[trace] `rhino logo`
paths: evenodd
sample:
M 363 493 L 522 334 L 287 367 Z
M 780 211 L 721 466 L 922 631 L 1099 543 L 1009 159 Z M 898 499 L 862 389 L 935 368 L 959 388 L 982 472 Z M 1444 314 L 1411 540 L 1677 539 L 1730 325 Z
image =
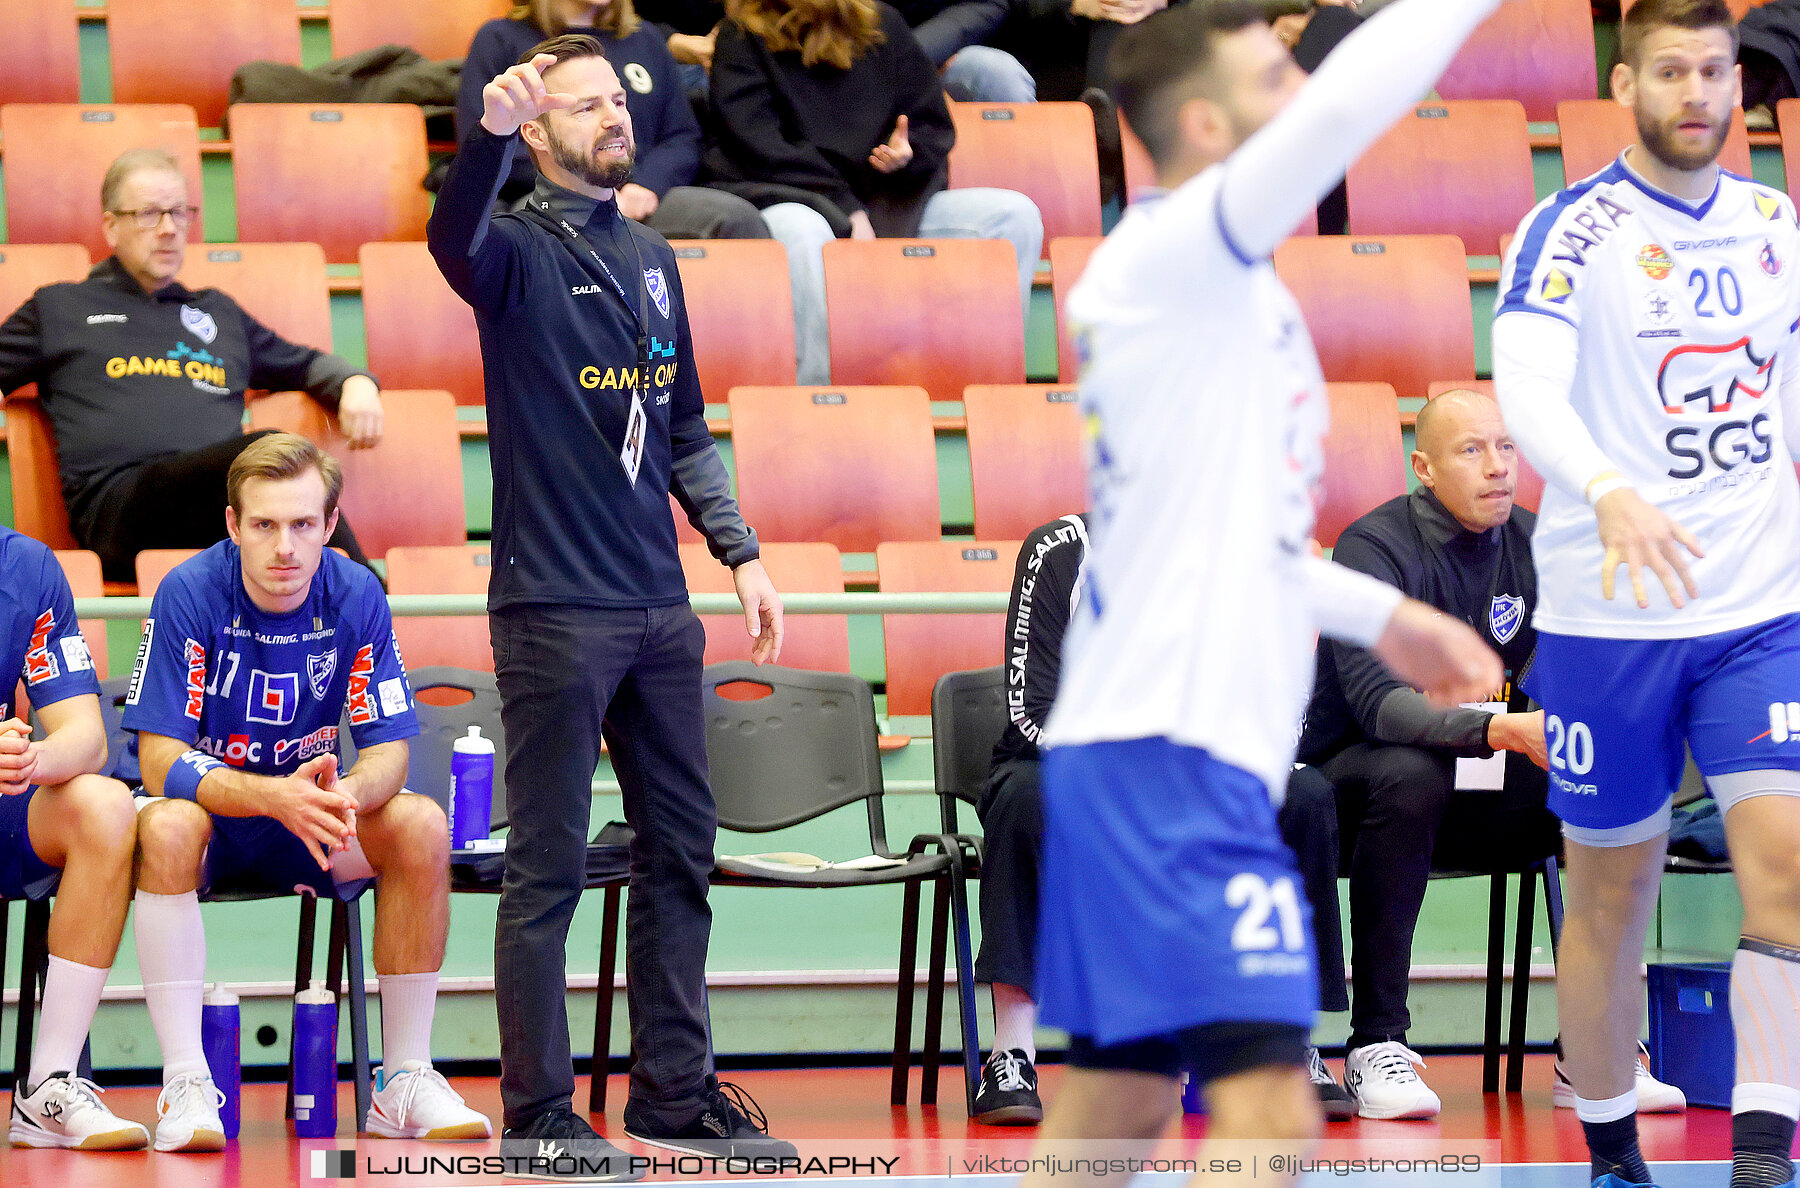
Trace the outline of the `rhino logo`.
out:
M 1751 399 L 1760 399 L 1767 392 L 1777 355 L 1759 357 L 1755 352 L 1750 338 L 1746 336 L 1727 344 L 1686 344 L 1671 351 L 1665 357 L 1658 371 L 1658 390 L 1665 412 L 1674 415 L 1685 413 L 1691 404 L 1705 399 L 1707 412 L 1729 412 L 1739 393 Z

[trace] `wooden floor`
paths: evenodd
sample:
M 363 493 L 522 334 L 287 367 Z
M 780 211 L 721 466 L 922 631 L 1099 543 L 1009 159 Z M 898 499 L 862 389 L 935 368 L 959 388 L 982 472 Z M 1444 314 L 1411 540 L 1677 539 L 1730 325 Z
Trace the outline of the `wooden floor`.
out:
M 275 1084 L 245 1085 L 243 1134 L 222 1155 L 100 1154 L 0 1149 L 0 1184 L 7 1188 L 267 1188 L 291 1184 L 327 1188 L 328 1181 L 312 1179 L 312 1150 L 355 1148 L 362 1183 L 457 1186 L 500 1183 L 499 1175 L 429 1169 L 421 1161 L 430 1156 L 474 1156 L 497 1150 L 497 1144 L 429 1144 L 376 1139 L 353 1140 L 349 1123 L 353 1107 L 349 1084 L 340 1087 L 340 1138 L 335 1142 L 291 1139 L 282 1117 L 283 1087 Z M 829 1069 L 728 1073 L 762 1105 L 776 1134 L 796 1141 L 803 1156 L 896 1160 L 882 1169 L 892 1175 L 980 1181 L 981 1155 L 1024 1156 L 1034 1132 L 968 1123 L 960 1085 L 947 1072 L 940 1083 L 941 1107 L 888 1107 L 885 1069 Z M 1328 1125 L 1325 1154 L 1341 1157 L 1372 1153 L 1424 1159 L 1434 1152 L 1480 1152 L 1485 1165 L 1507 1165 L 1493 1184 L 1587 1185 L 1584 1146 L 1574 1112 L 1551 1107 L 1551 1057 L 1531 1056 L 1522 1096 L 1482 1096 L 1478 1056 L 1432 1057 L 1423 1075 L 1445 1102 L 1444 1114 L 1431 1122 L 1352 1121 Z M 1641 1145 L 1653 1165 L 1729 1159 L 1730 1119 L 1727 1111 L 1695 1108 L 1684 1114 L 1640 1118 Z M 104 1099 L 115 1112 L 148 1124 L 154 1117 L 157 1088 L 109 1088 Z M 452 1081 L 472 1106 L 499 1118 L 499 1085 L 491 1077 Z M 1724 1184 L 1722 1168 L 1672 1167 L 1658 1178 L 1662 1185 Z M 615 1077 L 610 1115 L 593 1122 L 634 1154 L 647 1151 L 620 1137 L 624 1079 Z M 1389 1184 L 1414 1179 L 1314 1176 L 1309 1183 Z M 1195 1139 L 1204 1133 L 1204 1117 L 1180 1121 L 1179 1138 Z M 1046 1097 L 1053 1097 L 1062 1070 L 1045 1066 L 1041 1074 Z M 368 1171 L 409 1166 L 413 1174 L 374 1174 Z M 678 1172 L 652 1176 L 666 1182 L 695 1178 Z M 586 1080 L 579 1082 L 578 1100 L 586 1101 Z M 1458 1176 L 1459 1185 L 1482 1182 Z

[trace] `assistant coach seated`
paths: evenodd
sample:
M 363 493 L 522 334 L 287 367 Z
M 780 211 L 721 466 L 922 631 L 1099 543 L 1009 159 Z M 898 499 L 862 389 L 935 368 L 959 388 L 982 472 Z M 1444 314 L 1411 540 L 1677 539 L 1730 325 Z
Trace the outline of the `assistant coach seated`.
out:
M 282 339 L 217 290 L 190 291 L 175 279 L 183 263 L 189 226 L 196 212 L 175 159 L 165 150 L 146 148 L 125 152 L 109 167 L 101 189 L 103 231 L 113 252 L 80 282 L 45 285 L 0 325 L 0 393 L 35 383 L 57 441 L 62 490 L 75 539 L 100 555 L 107 580 L 132 581 L 136 552 L 150 548 L 205 548 L 224 536 L 224 492 L 230 463 L 253 437 L 242 434 L 245 391 L 303 389 L 335 412 L 352 448 L 376 445 L 382 434 L 382 407 L 375 381 L 339 357 Z M 329 543 L 366 561 L 347 526 L 341 525 Z
M 1364 1118 L 1425 1118 L 1437 1115 L 1441 1102 L 1412 1069 L 1423 1062 L 1406 1046 L 1412 941 L 1438 834 L 1456 786 L 1456 760 L 1510 750 L 1544 763 L 1544 714 L 1527 711 L 1515 684 L 1532 657 L 1536 636 L 1530 622 L 1538 588 L 1529 543 L 1536 516 L 1513 505 L 1520 460 L 1493 399 L 1462 389 L 1433 399 L 1419 415 L 1411 464 L 1421 486 L 1410 495 L 1394 498 L 1349 525 L 1336 544 L 1333 560 L 1391 585 L 1472 625 L 1504 659 L 1509 687 L 1494 696 L 1506 709 L 1438 708 L 1394 677 L 1367 649 L 1323 640 L 1314 691 L 1298 752 L 1300 760 L 1319 766 L 1335 785 L 1349 880 L 1352 998 L 1345 1081 Z M 1521 843 L 1553 851 L 1556 827 L 1543 808 L 1547 778 L 1531 761 L 1506 763 L 1506 797 L 1488 796 L 1479 808 L 1501 812 L 1484 820 L 1478 853 L 1499 858 Z

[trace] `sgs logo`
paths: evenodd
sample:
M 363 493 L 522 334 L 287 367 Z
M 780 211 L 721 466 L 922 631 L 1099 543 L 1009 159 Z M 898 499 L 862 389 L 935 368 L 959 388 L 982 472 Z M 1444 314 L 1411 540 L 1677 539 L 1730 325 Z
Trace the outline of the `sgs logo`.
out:
M 1766 463 L 1771 459 L 1773 442 L 1768 412 L 1759 412 L 1748 420 L 1728 420 L 1712 425 L 1685 425 L 1669 430 L 1664 441 L 1668 451 L 1678 462 L 1667 471 L 1670 478 L 1681 480 L 1694 479 L 1705 473 L 1710 465 L 1727 474 L 1743 466 Z

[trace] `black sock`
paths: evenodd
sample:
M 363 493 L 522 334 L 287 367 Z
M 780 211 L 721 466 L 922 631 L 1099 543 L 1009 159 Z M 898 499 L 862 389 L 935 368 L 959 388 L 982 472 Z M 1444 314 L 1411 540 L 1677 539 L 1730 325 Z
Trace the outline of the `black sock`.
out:
M 1796 1121 L 1770 1111 L 1752 1110 L 1734 1114 L 1732 1130 L 1733 1161 L 1730 1188 L 1774 1188 L 1794 1181 L 1794 1167 L 1790 1154 L 1796 1130 Z
M 1406 1033 L 1386 1034 L 1370 1034 L 1353 1030 L 1347 1042 L 1346 1054 L 1359 1048 L 1366 1047 L 1389 1041 L 1396 1041 L 1402 1044 L 1406 1044 Z
M 1639 1149 L 1636 1115 L 1632 1113 L 1610 1122 L 1581 1122 L 1591 1157 L 1591 1176 L 1596 1177 L 1611 1173 L 1626 1181 L 1646 1186 L 1653 1181 Z

